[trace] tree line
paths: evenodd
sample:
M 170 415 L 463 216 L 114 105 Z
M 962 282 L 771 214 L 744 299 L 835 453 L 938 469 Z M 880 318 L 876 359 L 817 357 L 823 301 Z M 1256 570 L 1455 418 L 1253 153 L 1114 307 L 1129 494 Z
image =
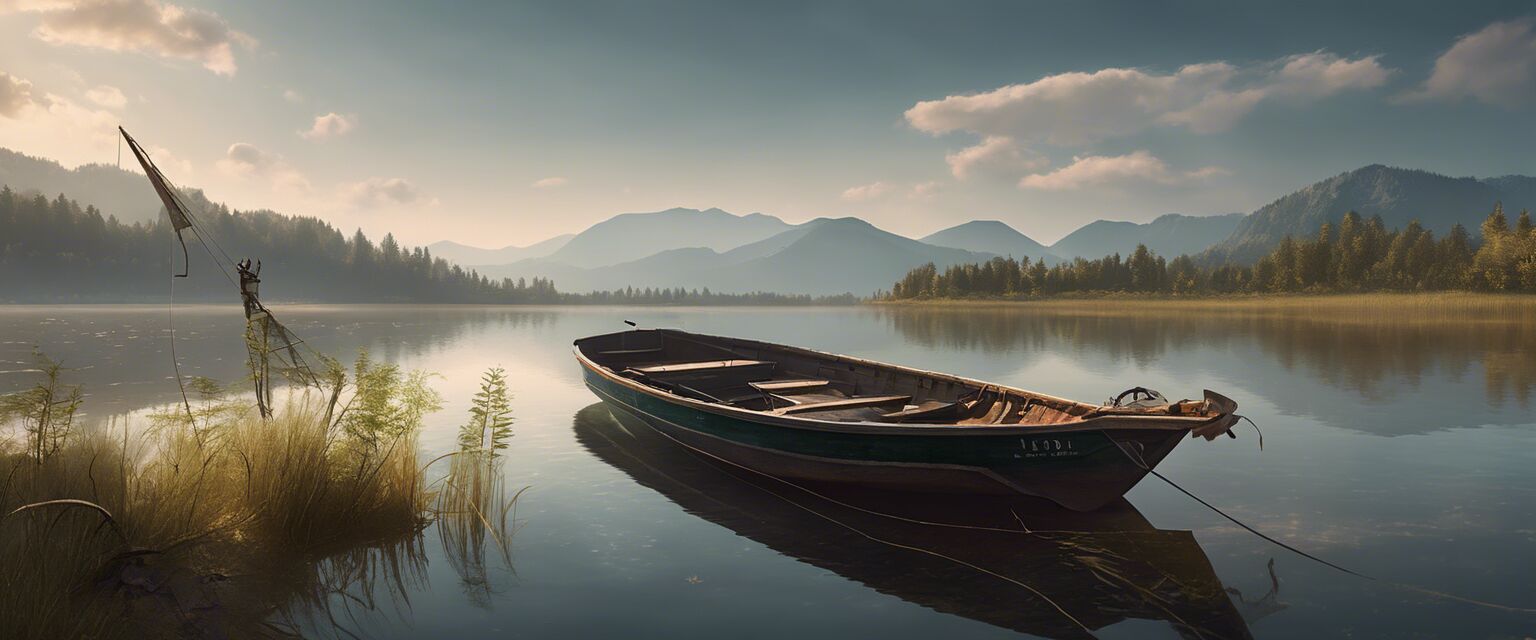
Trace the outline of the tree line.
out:
M 1210 265 L 1184 254 L 1169 260 L 1140 245 L 1128 256 L 1114 255 L 1092 260 L 1081 258 L 1051 266 L 1039 259 L 1002 257 L 979 263 L 953 265 L 941 271 L 931 263 L 910 271 L 879 297 L 892 300 L 962 298 L 1030 298 L 1072 293 L 1113 292 L 1177 294 L 1292 293 L 1465 290 L 1536 293 L 1536 233 L 1529 212 L 1522 212 L 1512 226 L 1499 204 L 1481 225 L 1482 241 L 1474 242 L 1460 224 L 1440 239 L 1416 221 L 1401 229 L 1388 231 L 1378 215 L 1366 220 L 1351 210 L 1338 224 L 1324 223 L 1313 237 L 1298 239 L 1288 236 L 1253 265 L 1226 264 Z
M 569 304 L 658 305 L 709 305 L 732 306 L 777 305 L 849 305 L 859 303 L 859 298 L 850 293 L 828 296 L 818 296 L 764 292 L 754 292 L 737 294 L 712 292 L 709 288 L 698 289 L 670 288 L 643 288 L 627 287 L 623 289 L 576 294 L 562 294 L 562 301 Z
M 166 300 L 173 292 L 177 301 L 222 302 L 238 300 L 232 261 L 248 256 L 265 261 L 261 289 L 265 299 L 291 301 L 513 304 L 654 304 L 692 305 L 837 304 L 854 302 L 853 296 L 817 297 L 764 293 L 726 294 L 677 288 L 633 289 L 577 294 L 559 292 L 548 278 L 494 279 L 433 256 L 425 247 L 402 247 L 390 233 L 376 244 L 359 230 L 349 236 L 316 217 L 286 216 L 269 211 L 234 211 L 206 200 L 200 191 L 183 194 L 197 217 L 195 229 L 185 230 L 186 258 L 166 217 L 152 223 L 125 224 L 92 206 L 83 206 L 61 194 L 51 200 L 41 195 L 25 195 L 0 186 L 0 303 L 138 302 Z M 172 271 L 189 273 L 187 278 L 169 278 Z

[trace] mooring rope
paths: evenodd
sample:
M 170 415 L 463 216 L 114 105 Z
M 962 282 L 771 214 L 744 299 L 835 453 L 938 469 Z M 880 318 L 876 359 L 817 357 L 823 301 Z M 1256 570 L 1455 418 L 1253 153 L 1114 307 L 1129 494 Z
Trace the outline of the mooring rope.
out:
M 177 278 L 175 274 L 174 263 L 174 245 L 170 257 L 170 269 L 172 276 L 170 280 L 170 291 L 167 314 L 167 318 L 169 333 L 169 347 L 176 379 L 183 403 L 184 408 L 190 425 L 195 422 L 179 365 L 179 359 L 176 352 L 175 309 L 175 287 Z
M 1398 589 L 1429 596 L 1502 611 L 1531 614 L 1536 612 L 1536 608 L 1514 606 L 1484 601 L 1410 584 L 1390 581 L 1350 569 L 1302 550 L 1268 535 L 1241 521 L 1193 493 L 1150 467 L 1141 456 L 1106 432 L 1105 437 L 1115 444 L 1128 459 L 1145 471 L 1234 524 L 1262 539 L 1295 554 L 1346 574 Z

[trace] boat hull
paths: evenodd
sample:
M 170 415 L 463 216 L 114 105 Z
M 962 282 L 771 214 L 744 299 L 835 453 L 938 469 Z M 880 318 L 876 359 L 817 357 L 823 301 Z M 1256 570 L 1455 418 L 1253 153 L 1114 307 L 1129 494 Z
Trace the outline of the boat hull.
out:
M 584 363 L 585 383 L 600 399 L 638 419 L 679 444 L 754 471 L 788 479 L 849 483 L 918 492 L 998 494 L 1021 494 L 1041 497 L 1078 511 L 1094 510 L 1120 497 L 1130 490 L 1190 432 L 1187 428 L 1152 428 L 1128 423 L 1119 428 L 1059 430 L 1041 429 L 1037 436 L 1014 429 L 988 434 L 975 429 L 869 432 L 795 428 L 766 419 L 705 410 L 691 403 L 638 389 Z

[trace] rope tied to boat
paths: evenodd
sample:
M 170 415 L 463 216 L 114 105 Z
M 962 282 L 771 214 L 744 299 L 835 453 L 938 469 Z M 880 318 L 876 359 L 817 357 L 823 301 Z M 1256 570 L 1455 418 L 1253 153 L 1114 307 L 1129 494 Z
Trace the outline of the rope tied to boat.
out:
M 1241 521 L 1193 493 L 1150 467 L 1140 455 L 1114 438 L 1107 431 L 1103 434 L 1135 465 L 1234 524 L 1262 539 L 1303 558 L 1308 559 L 1343 573 L 1394 588 L 1419 594 L 1481 607 L 1515 613 L 1536 614 L 1536 608 L 1507 605 L 1479 600 L 1405 583 L 1394 582 L 1356 571 L 1321 558 L 1268 535 Z M 1257 425 L 1249 420 L 1257 430 Z

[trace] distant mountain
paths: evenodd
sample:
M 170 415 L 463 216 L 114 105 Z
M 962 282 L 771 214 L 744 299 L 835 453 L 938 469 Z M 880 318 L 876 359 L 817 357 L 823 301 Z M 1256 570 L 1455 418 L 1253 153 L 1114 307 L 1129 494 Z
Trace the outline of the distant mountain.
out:
M 1144 244 L 1157 254 L 1171 258 L 1179 255 L 1198 254 L 1227 238 L 1237 227 L 1246 214 L 1240 213 L 1211 216 L 1192 216 L 1177 214 L 1165 214 L 1148 223 L 1100 220 L 1090 223 L 1065 236 L 1050 247 L 1050 251 L 1067 258 L 1080 257 L 1094 259 L 1115 253 L 1125 256 L 1133 252 L 1138 244 Z
M 703 210 L 676 208 L 659 212 L 621 214 L 592 226 L 573 237 L 565 245 L 543 259 L 549 262 L 584 268 L 594 268 L 635 260 L 666 250 L 694 247 L 706 247 L 720 252 L 768 238 L 793 227 L 775 217 L 758 213 L 739 216 L 714 208 Z
M 865 295 L 884 288 L 912 268 L 932 261 L 941 268 L 949 265 L 984 260 L 993 254 L 936 246 L 887 232 L 857 218 L 817 219 L 765 239 L 721 253 L 706 247 L 673 249 L 628 262 L 588 269 L 536 259 L 497 267 L 480 267 L 483 272 L 493 277 L 553 277 L 561 291 L 577 292 L 621 288 L 667 287 L 708 288 L 716 292 L 766 291 L 820 295 L 847 293 Z
M 84 165 L 75 169 L 67 169 L 55 161 L 26 155 L 0 147 L 0 185 L 8 186 L 14 191 L 24 193 L 38 192 L 51 199 L 63 193 L 83 206 L 92 204 L 106 215 L 115 216 L 124 223 L 155 221 L 162 207 L 155 192 L 150 188 L 143 175 L 100 164 Z
M 1502 177 L 1488 178 L 1481 181 L 1500 191 L 1506 199 L 1506 209 L 1512 208 L 1510 203 L 1523 203 L 1513 208 L 1515 212 L 1528 208 L 1536 209 L 1536 177 L 1516 175 L 1507 175 Z
M 522 247 L 509 246 L 498 249 L 487 249 L 470 246 L 451 241 L 441 241 L 427 246 L 433 255 L 463 266 L 496 265 L 509 263 L 525 259 L 545 257 L 565 246 L 575 234 L 563 234 L 543 241 Z
M 947 228 L 924 237 L 920 241 L 931 245 L 955 248 L 1017 258 L 1042 259 L 1048 264 L 1060 262 L 1061 258 L 1054 252 L 1003 222 L 992 220 L 978 220 Z
M 1211 249 L 1207 257 L 1214 260 L 1228 259 L 1240 262 L 1252 262 L 1269 250 L 1287 235 L 1310 236 L 1325 222 L 1337 223 L 1346 212 L 1353 210 L 1366 218 L 1379 214 L 1388 228 L 1401 228 L 1414 219 L 1441 236 L 1459 223 L 1476 237 L 1480 223 L 1499 200 L 1510 213 L 1536 206 L 1536 177 L 1512 176 L 1480 180 L 1475 178 L 1454 178 L 1425 171 L 1371 165 L 1326 179 L 1276 200 L 1243 219 L 1231 236 Z

